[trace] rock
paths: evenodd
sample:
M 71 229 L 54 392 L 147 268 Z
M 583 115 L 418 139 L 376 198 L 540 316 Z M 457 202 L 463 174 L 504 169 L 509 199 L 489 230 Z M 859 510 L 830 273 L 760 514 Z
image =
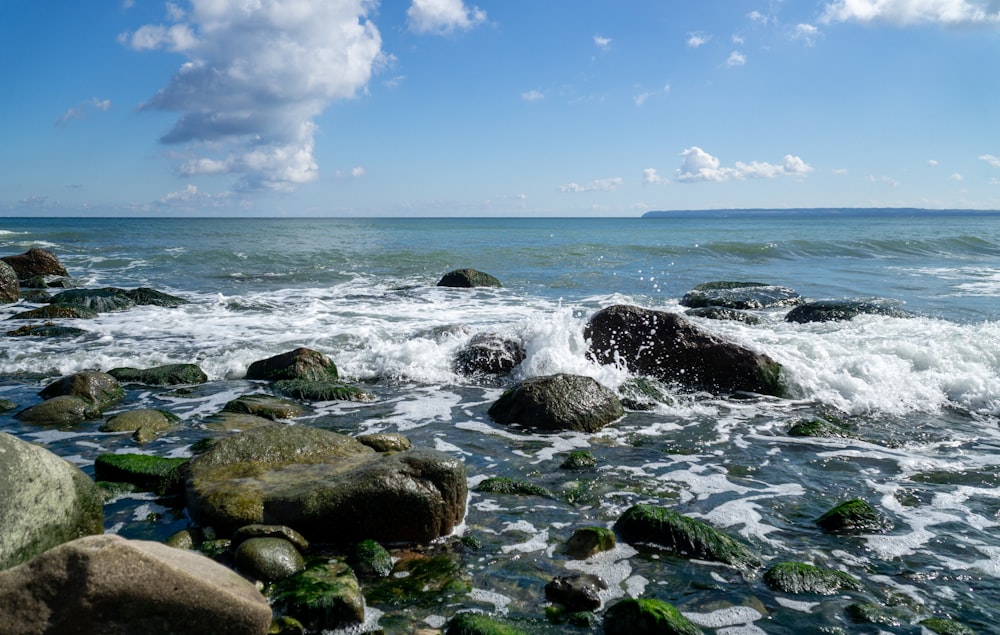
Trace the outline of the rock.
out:
M 846 573 L 836 570 L 823 568 L 808 564 L 795 562 L 787 562 L 777 564 L 769 568 L 763 575 L 763 581 L 767 586 L 776 591 L 793 594 L 805 594 L 832 595 L 844 590 L 862 590 L 862 585 L 858 580 Z
M 91 479 L 77 467 L 42 447 L 22 441 L 8 434 L 0 432 L 0 533 L 0 571 L 30 559 L 53 547 L 86 535 L 103 533 L 103 494 Z M 4 624 L 5 614 L 0 610 L 0 625 Z M 7 632 L 0 626 L 0 632 Z
M 920 625 L 933 632 L 939 635 L 975 635 L 976 631 L 954 620 L 942 618 L 928 618 L 920 622 Z
M 308 550 L 309 546 L 307 539 L 298 532 L 288 526 L 278 525 L 252 524 L 241 527 L 234 532 L 231 538 L 231 545 L 237 546 L 246 540 L 253 538 L 265 537 L 270 538 L 281 538 L 293 544 L 300 552 Z
M 80 306 L 98 312 L 112 312 L 125 311 L 136 307 L 136 302 L 122 289 L 111 287 L 92 289 L 72 289 L 60 292 L 52 297 L 51 303 L 57 305 Z
M 604 631 L 606 635 L 701 635 L 703 631 L 682 615 L 676 607 L 664 601 L 653 599 L 625 599 L 611 606 L 605 614 Z
M 868 503 L 861 499 L 855 498 L 839 504 L 825 513 L 816 520 L 817 524 L 827 532 L 844 533 L 881 532 L 891 528 L 891 524 L 886 517 L 879 513 Z
M 873 603 L 854 603 L 845 607 L 845 613 L 854 623 L 883 625 L 892 627 L 899 626 L 904 622 L 897 617 L 887 612 L 881 605 Z
M 173 428 L 180 422 L 180 418 L 170 412 L 153 409 L 141 409 L 119 413 L 111 417 L 98 428 L 102 432 L 133 432 L 136 440 L 142 444 L 155 438 L 164 432 Z
M 629 508 L 614 525 L 615 530 L 626 542 L 638 542 L 653 543 L 669 550 L 681 557 L 721 562 L 743 569 L 760 567 L 760 559 L 744 545 L 728 535 L 702 522 L 666 508 L 652 505 L 640 504 Z
M 359 388 L 353 387 L 338 381 L 315 381 L 300 379 L 292 379 L 275 381 L 274 389 L 279 393 L 288 397 L 309 401 L 349 401 L 365 403 L 376 401 L 374 395 Z
M 490 334 L 481 334 L 473 337 L 467 345 L 457 353 L 455 363 L 455 371 L 460 374 L 468 376 L 486 375 L 493 376 L 509 374 L 513 369 L 525 359 L 525 352 L 523 346 L 517 341 Z
M 835 300 L 826 300 L 806 303 L 796 307 L 787 313 L 785 317 L 786 322 L 802 323 L 850 320 L 859 315 L 866 314 L 900 318 L 912 317 L 912 314 L 881 301 Z
M 102 481 L 124 482 L 133 484 L 161 495 L 182 493 L 190 459 L 160 457 L 143 454 L 102 454 L 97 457 L 94 464 L 95 480 Z
M 246 375 L 246 379 L 276 381 L 298 379 L 317 382 L 328 381 L 336 382 L 339 378 L 336 366 L 328 357 L 316 351 L 306 348 L 299 348 L 292 351 L 254 362 L 249 366 Z
M 8 412 L 14 410 L 18 407 L 17 403 L 11 400 L 3 398 L 0 398 L 0 412 Z
M 674 401 L 667 389 L 660 381 L 649 377 L 631 377 L 619 387 L 618 392 L 624 408 L 631 410 L 640 411 L 648 411 L 653 410 L 662 405 L 673 405 Z
M 311 566 L 300 572 L 281 581 L 276 587 L 273 595 L 275 607 L 281 612 L 300 621 L 311 631 L 322 631 L 340 629 L 364 622 L 364 601 L 357 578 L 346 564 L 339 562 L 330 562 Z
M 461 461 L 436 450 L 418 449 L 393 453 L 378 453 L 349 437 L 331 431 L 305 426 L 266 426 L 218 440 L 209 450 L 192 459 L 187 491 L 188 510 L 198 523 L 226 532 L 251 523 L 281 524 L 293 527 L 314 542 L 352 543 L 369 538 L 387 543 L 408 542 L 426 543 L 449 532 L 463 519 L 467 494 L 465 468 Z
M 739 310 L 729 308 L 713 306 L 694 308 L 685 311 L 685 315 L 693 317 L 699 317 L 708 319 L 734 321 L 752 325 L 757 325 L 761 323 L 761 319 L 755 315 Z
M 26 280 L 36 276 L 67 276 L 68 274 L 56 255 L 51 251 L 38 248 L 33 248 L 22 254 L 0 258 L 4 262 L 14 269 L 19 279 Z
M 114 534 L 81 538 L 50 550 L 33 560 L 0 573 L 0 629 L 7 635 L 36 635 L 40 633 L 71 633 L 75 635 L 120 635 L 146 633 L 211 633 L 221 635 L 267 635 L 272 616 L 271 608 L 254 586 L 229 569 L 195 552 L 176 549 L 156 542 L 127 540 Z
M 40 319 L 85 319 L 96 318 L 98 313 L 91 309 L 81 306 L 53 304 L 49 304 L 44 306 L 17 313 L 6 319 L 13 320 Z
M 294 575 L 305 568 L 305 561 L 297 548 L 290 542 L 280 537 L 254 537 L 242 541 L 236 549 L 235 558 L 237 569 L 246 576 L 267 583 L 279 581 Z
M 819 417 L 797 421 L 788 431 L 788 435 L 794 437 L 824 437 L 847 438 L 854 436 L 849 429 L 841 424 L 828 421 Z
M 101 414 L 100 410 L 78 397 L 67 395 L 62 395 L 44 401 L 14 414 L 14 418 L 30 424 L 58 427 L 68 427 L 90 419 L 98 418 Z
M 529 427 L 547 430 L 570 430 L 586 432 L 594 432 L 624 416 L 624 410 L 617 396 L 590 377 L 565 374 L 558 374 L 528 379 L 519 383 L 505 392 L 488 410 L 489 416 L 498 423 L 507 424 L 517 423 Z
M 595 456 L 589 451 L 575 451 L 570 453 L 560 466 L 560 469 L 573 470 L 590 468 L 596 466 L 597 460 Z
M 37 325 L 26 325 L 5 333 L 6 336 L 19 337 L 29 336 L 36 337 L 74 337 L 87 334 L 86 330 L 73 327 L 60 326 L 48 321 L 48 323 Z
M 181 363 L 177 364 L 170 364 L 144 369 L 122 367 L 109 370 L 108 374 L 123 383 L 136 383 L 155 386 L 169 386 L 202 384 L 208 381 L 208 377 L 198 365 Z
M 469 611 L 456 613 L 448 622 L 444 634 L 449 635 L 528 635 L 529 631 L 523 630 L 483 614 Z
M 438 282 L 436 286 L 445 287 L 469 288 L 476 287 L 501 287 L 502 285 L 498 279 L 489 274 L 473 269 L 465 268 L 451 271 L 445 274 Z
M 366 540 L 354 545 L 348 557 L 348 563 L 360 578 L 365 579 L 387 578 L 393 570 L 393 563 L 390 553 L 375 540 Z
M 16 271 L 8 264 L 0 259 L 0 304 L 8 304 L 18 302 L 20 298 L 20 283 Z
M 548 497 L 552 496 L 550 492 L 544 488 L 525 481 L 511 479 L 506 477 L 495 477 L 484 480 L 475 487 L 474 491 L 478 493 L 485 493 L 515 495 L 530 495 Z
M 224 406 L 223 411 L 241 414 L 249 414 L 273 420 L 293 418 L 300 416 L 304 413 L 304 409 L 296 403 L 266 394 L 253 394 L 242 396 L 229 402 Z
M 623 364 L 630 372 L 697 389 L 726 393 L 743 391 L 783 397 L 786 391 L 780 376 L 781 365 L 765 355 L 752 351 L 737 344 L 725 341 L 697 327 L 677 314 L 623 305 L 615 305 L 594 313 L 585 329 L 591 357 L 602 364 Z
M 584 560 L 600 552 L 613 550 L 616 546 L 616 539 L 614 533 L 609 529 L 601 527 L 585 527 L 575 531 L 566 544 L 566 552 L 574 559 Z
M 439 606 L 451 604 L 463 597 L 471 590 L 471 585 L 460 577 L 462 569 L 458 561 L 453 555 L 444 552 L 431 556 L 412 553 L 402 553 L 400 558 L 395 564 L 391 575 L 370 585 L 366 596 L 372 604 L 395 606 Z
M 398 433 L 373 433 L 356 436 L 356 440 L 378 452 L 395 452 L 408 450 L 412 448 L 412 443 L 404 436 Z
M 274 420 L 259 416 L 250 414 L 223 411 L 209 416 L 202 420 L 206 429 L 214 431 L 224 431 L 228 432 L 237 431 L 245 431 L 264 426 L 270 426 L 279 425 Z
M 144 287 L 140 287 L 135 289 L 125 290 L 125 294 L 130 298 L 138 305 L 149 305 L 173 308 L 189 303 L 188 300 L 158 291 L 154 289 Z
M 740 310 L 755 310 L 796 305 L 802 302 L 801 296 L 793 290 L 785 287 L 753 282 L 718 281 L 698 285 L 684 295 L 680 302 L 682 306 L 695 308 L 712 307 Z
M 70 288 L 70 282 L 68 278 L 63 276 L 54 276 L 50 275 L 46 276 L 38 275 L 21 281 L 22 290 L 26 289 L 39 290 L 55 288 Z
M 116 379 L 109 374 L 93 371 L 80 371 L 51 383 L 40 391 L 39 395 L 45 399 L 63 395 L 75 396 L 86 401 L 102 412 L 124 399 L 125 393 Z
M 545 595 L 548 600 L 561 604 L 572 611 L 595 611 L 601 607 L 600 591 L 608 589 L 607 583 L 598 576 L 592 574 L 577 573 L 569 575 L 556 577 L 545 586 Z

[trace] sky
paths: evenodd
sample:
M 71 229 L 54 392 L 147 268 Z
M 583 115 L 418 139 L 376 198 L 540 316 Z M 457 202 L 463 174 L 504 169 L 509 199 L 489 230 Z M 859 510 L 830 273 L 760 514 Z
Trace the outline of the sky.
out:
M 4 68 L 0 113 L 0 216 L 637 216 L 649 210 L 824 207 L 1000 208 L 1000 0 L 170 0 L 0 0 L 0 63 Z

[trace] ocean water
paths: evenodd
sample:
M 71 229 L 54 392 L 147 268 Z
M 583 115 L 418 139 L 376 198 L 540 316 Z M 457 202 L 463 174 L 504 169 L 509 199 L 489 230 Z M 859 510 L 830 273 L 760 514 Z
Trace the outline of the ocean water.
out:
M 242 378 L 249 363 L 304 345 L 331 356 L 344 378 L 377 395 L 374 403 L 319 402 L 295 422 L 354 434 L 391 430 L 464 459 L 472 486 L 493 475 L 527 479 L 553 491 L 551 498 L 472 494 L 462 532 L 483 545 L 460 556 L 471 591 L 428 606 L 372 607 L 370 628 L 436 627 L 457 610 L 478 609 L 520 619 L 543 619 L 545 582 L 575 570 L 596 571 L 609 582 L 605 602 L 626 596 L 656 597 L 672 602 L 709 633 L 738 634 L 819 632 L 836 626 L 850 633 L 920 633 L 919 618 L 952 617 L 983 633 L 1000 629 L 1000 214 L 871 210 L 683 213 L 663 218 L 568 219 L 0 219 L 0 255 L 42 246 L 56 252 L 78 287 L 152 287 L 192 301 L 179 308 L 142 307 L 73 323 L 88 334 L 70 339 L 0 337 L 0 395 L 25 407 L 38 402 L 37 391 L 53 378 L 80 370 L 197 362 L 212 380 L 189 395 L 134 386 L 116 412 L 145 406 L 171 410 L 185 421 L 179 430 L 140 448 L 126 435 L 99 433 L 95 421 L 64 429 L 37 428 L 0 414 L 0 430 L 46 446 L 92 473 L 93 459 L 102 452 L 144 452 L 182 457 L 205 432 L 200 423 L 230 399 L 262 387 Z M 678 300 L 696 284 L 717 280 L 754 281 L 787 286 L 809 299 L 878 299 L 900 305 L 915 317 L 861 316 L 849 322 L 795 324 L 782 321 L 786 309 L 761 311 L 759 325 L 691 318 L 704 328 L 779 360 L 792 395 L 787 399 L 730 399 L 675 390 L 651 411 L 633 412 L 596 434 L 544 434 L 494 424 L 485 412 L 506 386 L 520 379 L 564 371 L 589 376 L 614 389 L 630 380 L 627 371 L 587 360 L 582 328 L 593 311 L 624 302 L 667 311 L 684 311 Z M 866 585 L 863 594 L 795 597 L 772 592 L 756 576 L 629 545 L 585 562 L 569 561 L 559 547 L 581 525 L 611 525 L 621 512 L 636 502 L 661 503 L 735 534 L 759 551 L 768 564 L 797 559 L 847 571 Z M 453 357 L 474 334 L 485 332 L 516 338 L 528 354 L 513 376 L 499 383 L 472 380 L 454 373 Z M 132 538 L 162 539 L 188 524 L 182 512 L 148 496 L 133 496 L 108 505 L 106 530 Z M 838 502 L 857 496 L 869 500 L 893 522 L 882 534 L 840 536 L 821 533 L 814 519 Z M 858 438 L 797 438 L 786 434 L 793 423 L 820 414 L 849 421 Z M 447 289 L 434 286 L 444 273 L 465 266 L 489 272 L 504 282 L 501 289 Z M 897 621 L 875 626 L 853 622 L 844 608 L 861 600 L 887 604 Z M 598 459 L 597 468 L 571 472 L 558 469 L 567 451 L 589 449 Z M 0 320 L 36 305 L 0 306 Z M 563 625 L 565 632 L 601 631 Z

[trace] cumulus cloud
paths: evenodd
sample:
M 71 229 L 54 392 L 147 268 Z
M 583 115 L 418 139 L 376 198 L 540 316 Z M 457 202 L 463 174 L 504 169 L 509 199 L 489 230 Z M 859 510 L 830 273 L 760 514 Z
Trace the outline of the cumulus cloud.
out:
M 794 40 L 798 40 L 804 42 L 808 46 L 814 46 L 820 35 L 819 29 L 815 26 L 810 24 L 801 23 L 796 25 L 792 30 L 791 37 Z
M 643 171 L 643 184 L 648 185 L 659 185 L 668 183 L 667 179 L 660 175 L 658 173 L 656 168 L 645 168 Z
M 617 189 L 622 185 L 623 181 L 622 177 L 612 177 L 614 178 L 596 179 L 587 184 L 582 185 L 578 183 L 574 182 L 561 186 L 560 191 L 565 192 L 578 193 L 600 191 L 613 191 Z
M 984 161 L 993 167 L 1000 168 L 1000 157 L 997 157 L 991 154 L 983 154 L 978 157 L 979 159 Z
M 687 41 L 687 45 L 692 48 L 698 48 L 704 45 L 711 39 L 710 36 L 700 32 L 693 32 L 695 33 L 690 33 Z
M 599 35 L 595 35 L 593 38 L 594 44 L 600 49 L 604 51 L 610 49 L 612 43 L 612 39 L 610 38 L 603 37 Z
M 683 160 L 682 165 L 675 173 L 675 180 L 682 182 L 717 182 L 755 178 L 769 179 L 784 176 L 803 176 L 814 170 L 798 156 L 786 155 L 782 164 L 775 164 L 755 161 L 748 163 L 738 162 L 732 167 L 723 167 L 720 159 L 695 146 L 684 150 L 681 154 Z
M 727 60 L 726 65 L 730 67 L 741 66 L 745 65 L 746 61 L 745 55 L 738 51 L 733 51 L 730 55 Z
M 1000 24 L 1000 11 L 995 0 L 838 0 L 826 4 L 821 19 L 822 23 L 854 21 L 867 23 L 885 22 L 902 26 L 927 23 L 937 23 L 953 25 L 966 24 Z
M 82 101 L 76 106 L 70 108 L 55 121 L 55 127 L 62 127 L 66 125 L 71 121 L 83 118 L 89 109 L 95 109 L 101 111 L 106 111 L 110 109 L 111 105 L 111 101 L 107 99 L 101 99 L 94 97 L 89 100 Z
M 467 8 L 462 0 L 413 0 L 412 4 L 407 13 L 409 29 L 415 33 L 422 34 L 446 34 L 456 31 L 463 31 L 471 29 L 486 21 L 486 12 L 477 7 Z
M 191 0 L 190 11 L 168 10 L 168 16 L 184 20 L 172 25 L 145 25 L 118 38 L 134 50 L 161 49 L 182 53 L 187 59 L 164 88 L 143 105 L 141 109 L 179 113 L 179 119 L 159 141 L 166 144 L 182 146 L 180 175 L 224 174 L 237 176 L 237 190 L 286 189 L 316 179 L 319 169 L 313 157 L 315 127 L 313 119 L 334 101 L 354 97 L 363 90 L 382 59 L 380 33 L 367 16 L 374 7 L 372 0 L 260 0 L 250 3 L 239 0 Z

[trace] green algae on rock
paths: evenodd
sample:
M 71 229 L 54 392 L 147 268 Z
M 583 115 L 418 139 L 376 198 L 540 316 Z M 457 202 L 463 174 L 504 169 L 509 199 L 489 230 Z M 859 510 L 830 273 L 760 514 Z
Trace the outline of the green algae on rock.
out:
M 548 490 L 540 486 L 522 480 L 518 480 L 505 477 L 493 477 L 483 481 L 476 486 L 473 491 L 480 493 L 537 496 L 550 497 L 553 495 Z
M 565 550 L 572 558 L 582 560 L 601 552 L 611 550 L 616 547 L 616 539 L 613 531 L 603 527 L 585 527 L 576 530 L 565 545 Z
M 189 459 L 185 458 L 170 458 L 132 453 L 100 454 L 94 462 L 95 480 L 130 483 L 150 490 L 162 495 L 179 493 L 183 490 Z
M 799 562 L 783 562 L 770 567 L 763 575 L 763 580 L 767 586 L 776 591 L 793 594 L 806 594 L 831 595 L 843 590 L 861 590 L 862 586 L 859 580 L 844 572 Z
M 275 587 L 272 594 L 273 602 L 278 611 L 299 620 L 312 631 L 332 630 L 362 623 L 364 619 L 364 599 L 357 579 L 350 567 L 341 562 L 330 562 L 311 565 L 299 572 L 280 581 Z
M 677 608 L 666 602 L 654 599 L 625 599 L 611 606 L 605 614 L 604 625 L 606 635 L 700 635 L 704 632 L 680 613 Z
M 837 533 L 857 532 L 882 532 L 892 527 L 890 521 L 862 499 L 855 498 L 839 504 L 819 517 L 816 522 L 825 531 Z

